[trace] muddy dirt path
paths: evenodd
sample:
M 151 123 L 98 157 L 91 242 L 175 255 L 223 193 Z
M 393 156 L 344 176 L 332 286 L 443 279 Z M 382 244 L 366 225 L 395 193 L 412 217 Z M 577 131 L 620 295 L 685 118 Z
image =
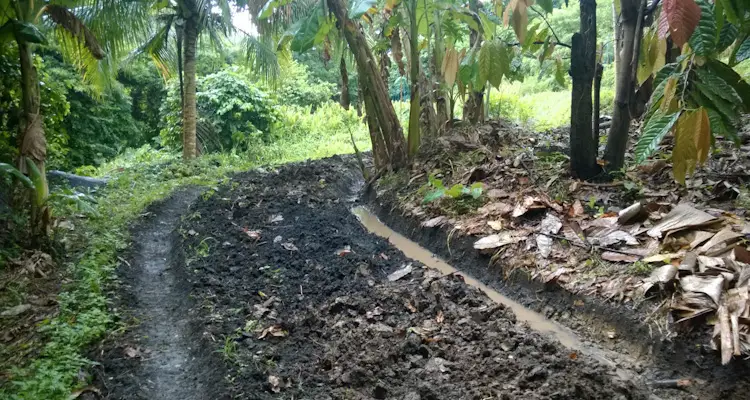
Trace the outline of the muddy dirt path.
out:
M 181 263 L 179 252 L 175 250 L 175 231 L 182 215 L 188 211 L 200 192 L 199 188 L 191 188 L 176 193 L 168 199 L 151 207 L 138 225 L 133 228 L 133 241 L 129 260 L 120 272 L 124 292 L 120 303 L 128 310 L 127 314 L 137 323 L 103 358 L 104 374 L 109 376 L 103 382 L 109 398 L 120 399 L 196 400 L 214 398 L 212 385 L 215 378 L 211 376 L 210 362 L 203 357 L 204 351 L 194 337 L 195 330 L 190 321 L 190 311 L 193 306 Z
M 430 268 L 429 254 L 404 253 L 386 239 L 370 232 L 351 211 L 359 205 L 355 190 L 361 178 L 352 158 L 334 157 L 326 160 L 288 165 L 277 170 L 249 172 L 235 176 L 230 184 L 199 194 L 191 188 L 154 207 L 134 230 L 134 244 L 122 273 L 121 303 L 140 323 L 103 354 L 100 387 L 112 399 L 382 399 L 394 400 L 509 399 L 682 399 L 723 397 L 699 396 L 677 389 L 653 388 L 622 359 L 600 362 L 602 354 L 582 347 L 573 333 L 565 330 L 562 345 L 552 334 L 537 332 L 519 321 L 539 317 L 504 305 L 482 286 L 450 271 L 450 266 Z M 543 320 L 530 323 L 542 331 L 560 329 Z

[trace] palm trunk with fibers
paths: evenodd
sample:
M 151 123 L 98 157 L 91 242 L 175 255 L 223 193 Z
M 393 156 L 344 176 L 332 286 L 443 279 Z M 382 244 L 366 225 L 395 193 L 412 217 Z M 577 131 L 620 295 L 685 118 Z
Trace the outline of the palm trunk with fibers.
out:
M 348 17 L 348 11 L 342 0 L 327 0 L 329 8 L 337 18 L 339 25 L 356 60 L 368 121 L 376 122 L 379 140 L 373 140 L 373 152 L 387 155 L 387 160 L 379 166 L 391 169 L 399 169 L 407 164 L 407 155 L 403 132 L 388 93 L 387 87 L 381 75 L 376 62 L 360 26 Z M 377 149 L 381 145 L 384 149 Z M 371 135 L 373 130 L 371 126 Z
M 191 17 L 187 18 L 185 22 L 183 43 L 184 47 L 183 55 L 184 59 L 184 90 L 183 113 L 183 160 L 187 161 L 195 158 L 197 154 L 196 137 L 197 114 L 196 97 L 197 86 L 196 83 L 196 60 L 198 29 L 198 25 L 197 17 L 194 13 Z
M 607 164 L 605 168 L 611 172 L 623 168 L 631 120 L 630 105 L 635 96 L 635 76 L 633 72 L 634 64 L 637 68 L 638 60 L 638 55 L 635 51 L 636 43 L 641 41 L 643 28 L 639 29 L 639 9 L 643 3 L 645 7 L 645 0 L 621 0 L 621 10 L 618 37 L 620 52 L 616 65 L 616 90 L 612 121 L 608 137 L 604 158 Z
M 599 173 L 599 167 L 596 162 L 597 148 L 592 130 L 592 88 L 595 72 L 596 50 L 596 5 L 594 0 L 580 0 L 580 31 L 573 35 L 572 41 L 570 74 L 572 78 L 571 121 L 570 144 L 571 171 L 574 176 L 581 179 L 590 179 Z
M 341 83 L 340 104 L 344 109 L 349 110 L 350 106 L 349 86 L 349 82 L 348 73 L 345 60 L 343 56 L 341 57 L 340 66 Z
M 19 170 L 33 176 L 26 160 L 31 160 L 38 170 L 39 173 L 35 180 L 35 193 L 31 193 L 31 211 L 32 235 L 36 236 L 45 232 L 47 212 L 42 204 L 48 195 L 48 188 L 45 171 L 46 149 L 46 140 L 43 125 L 43 120 L 40 110 L 40 87 L 37 72 L 33 60 L 32 45 L 22 39 L 17 38 L 21 73 L 22 105 L 22 113 L 19 125 L 19 135 L 18 139 L 20 151 L 19 164 Z

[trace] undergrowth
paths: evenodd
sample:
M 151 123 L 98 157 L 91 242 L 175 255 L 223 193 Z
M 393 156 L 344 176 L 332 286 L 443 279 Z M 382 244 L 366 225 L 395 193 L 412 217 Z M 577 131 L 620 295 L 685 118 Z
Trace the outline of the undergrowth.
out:
M 126 248 L 129 242 L 128 225 L 138 217 L 149 204 L 166 198 L 177 188 L 188 185 L 215 186 L 227 181 L 230 174 L 264 165 L 272 165 L 353 152 L 350 134 L 354 137 L 360 150 L 369 150 L 367 131 L 356 119 L 339 119 L 337 124 L 334 119 L 337 113 L 331 112 L 314 118 L 303 118 L 288 127 L 278 142 L 242 152 L 211 154 L 188 163 L 181 163 L 179 155 L 163 150 L 156 150 L 147 146 L 129 151 L 98 168 L 87 167 L 79 169 L 77 173 L 110 178 L 107 186 L 102 189 L 94 206 L 97 212 L 77 224 L 76 230 L 79 252 L 65 268 L 67 278 L 58 299 L 60 312 L 53 318 L 41 322 L 37 328 L 45 335 L 45 345 L 28 365 L 15 367 L 5 373 L 9 380 L 0 390 L 0 399 L 68 399 L 74 389 L 88 385 L 86 370 L 93 363 L 82 355 L 88 347 L 95 343 L 115 327 L 106 291 L 115 284 L 118 252 Z M 320 128 L 332 122 L 326 129 Z

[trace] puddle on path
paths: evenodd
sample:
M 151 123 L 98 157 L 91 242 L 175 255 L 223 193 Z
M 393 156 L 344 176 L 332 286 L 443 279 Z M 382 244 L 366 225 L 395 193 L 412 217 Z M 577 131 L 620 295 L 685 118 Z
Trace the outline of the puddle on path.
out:
M 568 348 L 583 351 L 606 364 L 613 366 L 614 362 L 602 354 L 601 350 L 591 348 L 583 344 L 577 336 L 569 329 L 518 303 L 463 272 L 456 269 L 431 252 L 388 227 L 366 208 L 360 206 L 352 209 L 352 213 L 357 217 L 365 228 L 372 233 L 387 239 L 408 257 L 440 271 L 444 274 L 450 274 L 457 273 L 464 277 L 466 283 L 480 289 L 494 301 L 504 305 L 514 312 L 518 321 L 527 323 L 531 329 L 552 337 Z

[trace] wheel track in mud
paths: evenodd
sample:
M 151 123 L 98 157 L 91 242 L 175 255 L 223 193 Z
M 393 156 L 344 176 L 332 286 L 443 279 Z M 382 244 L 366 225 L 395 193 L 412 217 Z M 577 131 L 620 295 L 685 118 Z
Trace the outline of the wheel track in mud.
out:
M 122 266 L 119 274 L 122 282 L 119 303 L 137 324 L 114 344 L 106 345 L 101 357 L 103 380 L 98 381 L 110 399 L 187 400 L 214 399 L 222 396 L 212 387 L 221 380 L 213 375 L 218 371 L 210 367 L 214 363 L 196 338 L 196 327 L 190 319 L 193 304 L 180 253 L 174 246 L 176 242 L 175 231 L 181 219 L 198 196 L 200 188 L 191 187 L 179 191 L 162 202 L 152 205 L 142 219 L 132 229 L 132 243 L 128 263 Z

